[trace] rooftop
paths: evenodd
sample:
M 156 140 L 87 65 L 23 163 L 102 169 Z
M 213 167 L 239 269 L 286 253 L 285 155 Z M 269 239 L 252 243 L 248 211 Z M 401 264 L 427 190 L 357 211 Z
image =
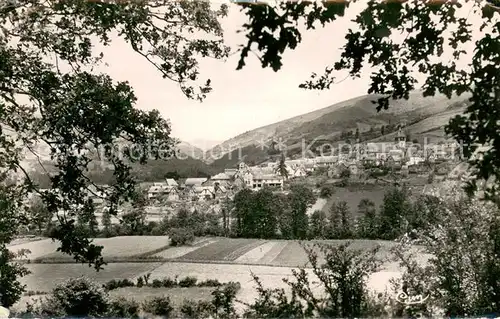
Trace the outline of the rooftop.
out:
M 210 178 L 213 180 L 230 180 L 231 178 L 227 173 L 223 172 L 224 173 L 220 173 L 215 175 Z
M 254 176 L 254 180 L 274 180 L 279 179 L 279 180 L 283 179 L 283 177 L 279 175 L 271 175 L 273 174 L 261 175 L 259 174 Z
M 178 183 L 173 179 L 166 179 L 166 184 L 169 186 L 178 186 Z
M 185 182 L 185 185 L 191 186 L 194 185 L 200 185 L 207 181 L 207 178 L 187 178 Z

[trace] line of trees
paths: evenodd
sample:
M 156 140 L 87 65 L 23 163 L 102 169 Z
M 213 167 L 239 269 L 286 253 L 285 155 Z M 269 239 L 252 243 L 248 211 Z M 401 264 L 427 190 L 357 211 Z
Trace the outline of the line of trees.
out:
M 435 223 L 435 211 L 441 209 L 435 197 L 427 195 L 422 195 L 413 200 L 408 189 L 404 186 L 389 188 L 384 196 L 383 202 L 378 211 L 374 202 L 366 198 L 361 200 L 354 215 L 346 201 L 333 202 L 327 215 L 324 211 L 316 211 L 311 215 L 309 229 L 309 238 L 340 239 L 352 239 L 357 238 L 391 240 L 397 239 L 406 234 L 412 234 L 423 231 Z
M 247 189 L 243 189 L 235 195 L 234 202 L 234 209 L 233 213 L 234 223 L 231 228 L 236 237 L 269 238 L 300 239 L 306 239 L 308 232 L 308 221 L 307 210 L 317 200 L 311 189 L 303 185 L 292 185 L 290 191 L 287 195 L 280 193 L 275 193 L 266 187 L 256 192 Z
M 299 185 L 293 186 L 289 195 L 275 194 L 266 188 L 256 192 L 243 190 L 236 194 L 234 201 L 232 235 L 237 237 L 256 238 L 313 239 L 352 239 L 357 238 L 391 240 L 397 239 L 406 234 L 412 234 L 425 230 L 435 222 L 435 211 L 440 208 L 435 198 L 427 195 L 422 195 L 413 200 L 407 187 L 403 186 L 389 188 L 384 196 L 383 202 L 378 210 L 373 200 L 363 199 L 359 202 L 356 212 L 352 212 L 346 201 L 333 202 L 328 212 L 316 210 L 309 217 L 306 212 L 316 199 L 311 190 L 304 186 Z
M 221 212 L 202 213 L 196 210 L 192 211 L 182 208 L 174 215 L 159 221 L 146 221 L 146 200 L 143 194 L 137 197 L 128 211 L 120 217 L 120 224 L 112 224 L 110 214 L 104 210 L 100 221 L 103 227 L 98 228 L 98 221 L 95 215 L 89 215 L 87 219 L 83 214 L 77 219 L 76 226 L 90 237 L 107 237 L 131 235 L 165 235 L 176 229 L 176 233 L 185 234 L 188 238 L 194 236 L 224 236 L 248 238 L 317 239 L 345 239 L 356 238 L 394 240 L 405 234 L 421 231 L 434 222 L 435 210 L 440 209 L 434 197 L 422 195 L 412 201 L 409 190 L 403 186 L 390 188 L 386 191 L 382 204 L 378 209 L 373 201 L 361 198 L 355 213 L 344 200 L 332 203 L 328 211 L 316 210 L 308 217 L 307 212 L 317 199 L 310 188 L 303 185 L 292 185 L 289 193 L 285 194 L 265 188 L 255 192 L 246 188 L 237 193 L 234 199 L 221 202 Z M 53 230 L 52 216 L 40 200 L 34 197 L 30 207 L 32 219 L 31 232 L 48 236 Z M 326 199 L 332 195 L 333 189 L 324 187 L 320 195 Z

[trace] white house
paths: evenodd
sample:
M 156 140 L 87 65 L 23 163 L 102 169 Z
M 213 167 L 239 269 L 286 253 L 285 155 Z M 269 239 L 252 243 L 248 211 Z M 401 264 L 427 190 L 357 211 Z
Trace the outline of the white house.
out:
M 291 175 L 293 177 L 305 177 L 307 174 L 306 170 L 301 165 L 294 170 L 293 171 Z
M 419 156 L 409 156 L 407 164 L 408 166 L 417 165 L 424 162 L 426 160 L 423 157 Z
M 188 196 L 193 200 L 203 201 L 210 200 L 215 198 L 215 194 L 213 188 L 214 187 L 206 186 L 195 186 L 188 191 Z
M 148 199 L 157 199 L 164 198 L 170 201 L 174 201 L 179 200 L 178 185 L 173 179 L 167 179 L 166 182 L 155 182 L 148 190 Z
M 283 189 L 283 177 L 282 177 L 278 175 L 255 175 L 257 176 L 252 176 L 251 186 L 251 190 L 252 189 L 257 191 L 265 187 L 277 188 L 281 190 Z
M 315 158 L 315 162 L 318 167 L 328 167 L 337 164 L 339 160 L 339 157 L 337 156 L 320 156 L 322 157 L 317 157 Z

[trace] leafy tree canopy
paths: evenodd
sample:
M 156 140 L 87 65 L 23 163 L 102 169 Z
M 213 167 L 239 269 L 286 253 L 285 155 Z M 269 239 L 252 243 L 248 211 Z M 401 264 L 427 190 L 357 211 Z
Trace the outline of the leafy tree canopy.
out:
M 10 203 L 0 210 L 1 220 L 10 220 L 19 215 L 20 200 L 29 192 L 39 192 L 49 212 L 58 216 L 59 222 L 51 236 L 61 242 L 60 251 L 74 255 L 77 261 L 88 262 L 99 268 L 103 263 L 100 253 L 101 247 L 94 246 L 76 227 L 75 222 L 82 215 L 93 215 L 95 208 L 87 188 L 92 184 L 87 173 L 92 154 L 102 154 L 102 150 L 113 167 L 114 183 L 104 190 L 111 215 L 116 213 L 117 206 L 133 197 L 135 188 L 128 164 L 136 162 L 144 163 L 151 156 L 157 158 L 164 152 L 171 152 L 174 141 L 170 136 L 170 124 L 156 111 L 145 112 L 134 108 L 137 98 L 127 82 L 115 82 L 107 74 L 100 74 L 94 70 L 103 60 L 103 53 L 98 51 L 99 45 L 108 45 L 117 37 L 129 44 L 130 49 L 143 57 L 167 79 L 177 82 L 181 90 L 188 98 L 202 100 L 210 90 L 210 80 L 200 82 L 198 64 L 199 57 L 225 58 L 229 50 L 222 43 L 222 29 L 217 19 L 227 13 L 225 5 L 215 12 L 208 1 L 184 2 L 172 1 L 124 2 L 108 3 L 82 0 L 58 1 L 19 0 L 5 3 L 0 6 L 0 174 L 3 180 L 14 173 L 24 176 L 17 184 L 2 187 L 2 197 Z M 58 171 L 50 176 L 51 192 L 40 192 L 38 186 L 30 180 L 22 161 L 23 155 L 30 152 L 37 157 L 36 149 L 41 143 L 47 147 Z M 16 217 L 16 223 L 9 223 L 9 231 L 1 230 L 0 247 L 11 241 L 24 220 Z M 138 156 L 131 147 L 121 148 L 124 143 L 147 151 Z M 113 152 L 119 147 L 124 152 Z
M 278 71 L 282 65 L 282 56 L 286 50 L 295 49 L 302 39 L 301 28 L 312 29 L 343 19 L 349 9 L 357 10 L 357 4 L 364 4 L 363 9 L 356 12 L 355 25 L 341 36 L 345 41 L 341 48 L 341 58 L 325 68 L 324 75 L 313 73 L 310 79 L 299 86 L 306 89 L 330 89 L 335 82 L 336 73 L 346 70 L 352 78 L 359 77 L 365 70 L 371 73 L 371 83 L 367 93 L 381 94 L 376 102 L 378 110 L 389 108 L 390 99 L 409 99 L 409 93 L 420 85 L 424 96 L 431 96 L 441 92 L 450 98 L 454 95 L 467 94 L 471 102 L 464 113 L 452 119 L 445 129 L 446 133 L 464 143 L 464 155 L 469 159 L 479 143 L 493 146 L 482 158 L 471 159 L 471 163 L 476 170 L 479 180 L 494 177 L 499 181 L 500 171 L 499 98 L 499 55 L 500 39 L 499 34 L 500 22 L 499 18 L 500 4 L 498 0 L 478 1 L 355 1 L 296 2 L 280 2 L 273 6 L 242 4 L 242 9 L 250 19 L 243 27 L 248 41 L 242 48 L 238 68 L 242 69 L 250 52 L 256 47 L 262 66 Z M 496 199 L 497 183 L 487 187 L 486 194 L 489 199 Z M 473 31 L 481 31 L 473 52 L 465 49 L 474 39 Z M 323 41 L 340 41 L 338 33 Z M 477 189 L 477 184 L 474 180 L 467 189 L 471 192 Z

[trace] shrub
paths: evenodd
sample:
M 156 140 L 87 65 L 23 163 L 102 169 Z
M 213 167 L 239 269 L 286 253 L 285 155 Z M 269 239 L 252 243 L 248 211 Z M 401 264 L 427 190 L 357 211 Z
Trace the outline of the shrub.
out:
M 163 286 L 163 285 L 162 281 L 158 279 L 154 279 L 151 284 L 151 287 L 155 288 L 159 288 Z
M 75 316 L 79 317 L 88 316 L 99 316 L 105 314 L 107 310 L 107 295 L 103 288 L 98 285 L 87 278 L 83 277 L 71 279 L 62 284 L 59 285 L 52 291 L 54 303 L 61 306 L 61 307 L 68 316 Z
M 162 280 L 162 283 L 163 287 L 167 288 L 176 287 L 177 285 L 177 280 L 176 278 L 172 279 L 167 277 Z
M 197 278 L 195 277 L 191 277 L 187 276 L 179 281 L 178 285 L 181 287 L 191 287 L 196 286 L 197 280 Z
M 104 284 L 104 288 L 109 291 L 112 290 L 125 287 L 133 287 L 136 285 L 131 280 L 127 279 L 121 279 L 123 280 L 117 279 L 113 279 Z
M 239 283 L 230 282 L 223 287 L 216 288 L 212 293 L 212 305 L 216 314 L 221 317 L 226 318 L 230 318 L 235 317 L 236 311 L 234 307 L 234 303 L 236 299 L 236 295 L 240 287 Z
M 144 282 L 144 286 L 145 284 L 146 286 L 149 284 L 149 280 L 151 276 L 151 273 L 148 273 L 142 276 Z
M 210 302 L 201 300 L 199 301 L 188 300 L 184 300 L 179 310 L 181 317 L 186 318 L 198 319 L 199 318 L 207 318 L 212 317 L 214 311 L 214 307 Z
M 133 287 L 135 286 L 134 282 L 130 281 L 132 280 L 126 279 L 122 279 L 120 283 L 120 287 Z
M 161 316 L 168 317 L 171 313 L 173 310 L 172 304 L 170 298 L 167 296 L 158 296 L 144 302 L 143 305 L 143 310 L 146 312 L 156 316 Z
M 195 237 L 193 231 L 189 229 L 185 228 L 174 228 L 169 231 L 169 236 L 171 241 L 171 245 L 174 246 L 180 246 L 190 244 L 194 241 Z
M 43 298 L 37 298 L 31 301 L 26 303 L 26 309 L 22 312 L 11 311 L 10 317 L 17 318 L 50 317 L 64 317 L 65 313 L 61 306 L 51 297 L 47 297 Z
M 109 306 L 108 317 L 127 318 L 138 318 L 139 316 L 140 307 L 138 303 L 133 300 L 129 300 L 123 297 L 118 297 L 120 298 L 115 299 L 110 302 Z
M 197 286 L 202 287 L 218 287 L 222 285 L 217 279 L 207 279 L 209 280 L 202 281 L 197 284 Z
M 293 272 L 293 280 L 284 280 L 290 285 L 292 298 L 287 297 L 284 289 L 264 289 L 259 279 L 254 275 L 254 279 L 257 285 L 258 297 L 249 306 L 245 317 L 256 318 L 264 317 L 271 318 L 296 318 L 300 317 L 335 318 L 364 318 L 378 315 L 380 311 L 378 307 L 374 306 L 367 307 L 365 303 L 369 298 L 367 290 L 367 278 L 378 270 L 382 262 L 377 257 L 378 247 L 369 251 L 365 249 L 353 249 L 349 243 L 338 245 L 316 243 L 308 247 L 304 247 L 314 272 L 318 278 L 328 278 L 320 283 L 325 294 L 319 298 L 312 293 L 312 284 L 304 268 Z M 320 257 L 325 262 L 320 262 Z M 314 310 L 314 315 L 310 313 Z
M 321 188 L 320 193 L 320 197 L 323 198 L 328 198 L 332 196 L 334 192 L 333 186 L 331 185 L 326 185 L 322 187 Z
M 139 289 L 140 288 L 144 286 L 144 281 L 143 277 L 139 277 L 138 279 L 137 277 L 137 281 L 136 285 Z

